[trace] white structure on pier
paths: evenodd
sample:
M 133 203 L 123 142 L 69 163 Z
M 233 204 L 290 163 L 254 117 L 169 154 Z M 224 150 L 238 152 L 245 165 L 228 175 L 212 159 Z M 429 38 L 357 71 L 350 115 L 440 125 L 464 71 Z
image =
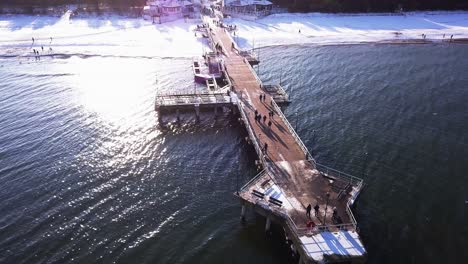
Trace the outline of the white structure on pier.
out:
M 148 0 L 146 5 L 143 10 L 143 17 L 154 22 L 160 23 L 172 21 L 182 18 L 186 17 L 188 18 L 192 16 L 194 12 L 193 3 L 189 1 L 185 0 Z
M 265 0 L 224 0 L 223 12 L 225 15 L 229 15 L 234 17 L 238 17 L 246 19 L 254 19 L 259 18 L 270 15 L 272 10 L 273 5 L 272 2 Z

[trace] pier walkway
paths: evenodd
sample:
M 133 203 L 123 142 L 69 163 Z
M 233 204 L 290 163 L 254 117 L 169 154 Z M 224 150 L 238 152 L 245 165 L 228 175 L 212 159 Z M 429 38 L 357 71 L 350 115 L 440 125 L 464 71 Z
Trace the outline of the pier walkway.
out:
M 365 255 L 365 250 L 357 234 L 356 222 L 349 207 L 354 201 L 362 186 L 362 180 L 317 164 L 310 154 L 273 99 L 264 89 L 252 67 L 242 55 L 228 32 L 223 28 L 217 26 L 209 18 L 205 18 L 205 23 L 209 24 L 208 33 L 214 47 L 222 54 L 225 70 L 232 84 L 232 91 L 237 94 L 239 111 L 264 170 L 241 189 L 238 195 L 244 202 L 257 207 L 267 218 L 267 229 L 271 219 L 279 221 L 288 228 L 290 237 L 299 247 L 301 262 L 332 261 L 362 261 Z M 306 217 L 306 209 L 309 204 L 313 207 L 317 204 L 320 208 L 315 217 L 313 208 L 311 217 Z M 255 110 L 263 117 L 261 121 L 255 120 Z M 273 117 L 269 118 L 270 111 L 274 113 Z M 259 98 L 265 96 L 264 101 Z M 262 120 L 266 115 L 266 122 Z M 271 127 L 267 124 L 271 120 Z

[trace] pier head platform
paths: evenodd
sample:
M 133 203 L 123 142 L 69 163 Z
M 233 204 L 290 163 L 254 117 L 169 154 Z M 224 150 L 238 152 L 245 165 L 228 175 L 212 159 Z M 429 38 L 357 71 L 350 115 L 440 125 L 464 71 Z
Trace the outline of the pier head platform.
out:
M 155 107 L 160 116 L 164 109 L 193 109 L 197 114 L 199 107 L 228 108 L 237 114 L 247 130 L 249 143 L 253 145 L 258 157 L 257 163 L 262 170 L 235 193 L 241 203 L 241 218 L 245 220 L 247 209 L 252 210 L 266 218 L 265 231 L 269 230 L 272 223 L 282 226 L 293 251 L 299 256 L 299 263 L 327 263 L 334 262 L 361 263 L 365 262 L 367 253 L 359 236 L 357 222 L 352 213 L 351 208 L 363 186 L 363 181 L 358 178 L 317 163 L 284 115 L 278 103 L 289 103 L 289 98 L 281 87 L 269 86 L 263 84 L 253 69 L 251 64 L 234 42 L 229 31 L 220 26 L 220 22 L 204 16 L 204 24 L 208 28 L 206 32 L 216 53 L 221 57 L 223 73 L 229 84 L 228 89 L 217 94 L 213 93 L 205 95 L 166 95 L 157 97 Z

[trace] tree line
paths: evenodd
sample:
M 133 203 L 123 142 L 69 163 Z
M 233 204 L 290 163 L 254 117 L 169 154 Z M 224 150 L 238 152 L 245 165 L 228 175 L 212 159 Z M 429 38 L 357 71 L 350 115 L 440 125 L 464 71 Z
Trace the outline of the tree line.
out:
M 464 10 L 468 9 L 468 0 L 269 0 L 282 7 L 287 7 L 290 11 L 299 12 L 392 12 L 402 10 L 406 11 L 417 10 Z M 9 7 L 41 7 L 46 8 L 50 7 L 67 5 L 71 4 L 88 7 L 98 10 L 104 8 L 122 9 L 123 10 L 133 7 L 141 7 L 145 5 L 146 0 L 0 0 L 0 6 Z

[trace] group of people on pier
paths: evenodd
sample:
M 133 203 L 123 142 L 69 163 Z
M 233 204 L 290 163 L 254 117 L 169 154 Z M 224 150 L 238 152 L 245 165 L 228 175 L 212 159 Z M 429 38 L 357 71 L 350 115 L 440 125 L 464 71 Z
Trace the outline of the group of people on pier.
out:
M 342 224 L 343 222 L 341 218 L 338 214 L 338 211 L 336 207 L 333 207 L 332 212 L 331 221 L 332 219 L 333 224 Z M 311 221 L 312 217 L 311 216 L 312 206 L 313 205 L 309 204 L 306 209 L 306 216 L 309 220 L 307 222 L 307 226 L 313 228 L 315 225 L 313 221 Z M 314 211 L 314 215 L 320 222 L 320 207 L 318 203 L 313 207 Z M 323 223 L 325 224 L 326 220 L 324 215 Z M 323 210 L 327 211 L 327 207 Z
M 272 120 L 274 119 L 275 111 L 272 109 L 268 111 L 268 118 L 266 114 L 262 115 L 257 109 L 254 111 L 254 118 L 257 124 L 264 125 L 265 123 L 268 127 L 268 129 L 271 129 L 272 123 L 273 125 Z M 262 94 L 259 95 L 260 102 L 265 103 L 266 101 L 266 95 L 262 93 Z M 268 145 L 265 141 L 263 148 L 262 146 L 262 152 L 263 150 L 266 154 L 268 150 Z M 272 101 L 271 104 L 272 105 L 273 105 Z M 268 110 L 268 109 L 269 108 L 265 109 Z M 267 120 L 267 118 L 268 119 L 268 123 Z

